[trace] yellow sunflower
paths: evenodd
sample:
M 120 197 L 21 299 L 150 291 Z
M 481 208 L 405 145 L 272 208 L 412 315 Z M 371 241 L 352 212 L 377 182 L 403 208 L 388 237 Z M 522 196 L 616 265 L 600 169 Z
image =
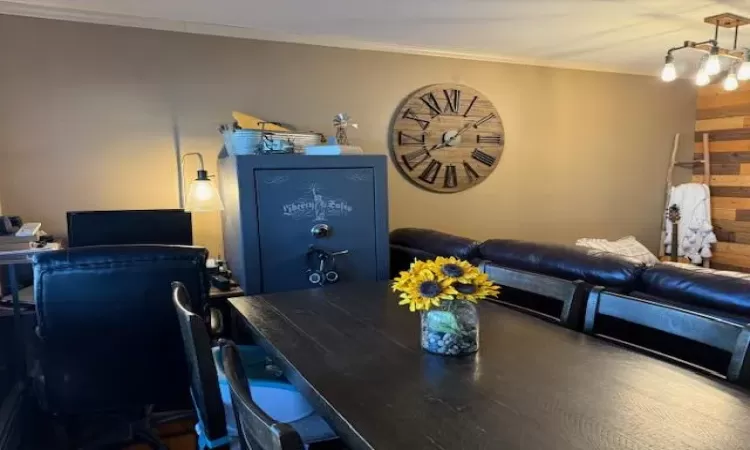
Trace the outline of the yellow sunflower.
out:
M 475 303 L 487 297 L 499 295 L 500 287 L 489 281 L 487 274 L 480 273 L 468 283 L 457 283 L 453 286 L 457 292 L 455 298 L 459 300 L 466 300 Z
M 423 268 L 416 273 L 412 273 L 408 282 L 401 282 L 403 287 L 400 300 L 399 305 L 409 305 L 410 311 L 428 310 L 433 306 L 439 306 L 442 300 L 452 300 L 457 293 L 451 284 L 451 280 L 440 276 L 427 268 Z
M 414 283 L 414 277 L 424 270 L 432 270 L 430 263 L 418 260 L 415 260 L 410 266 L 409 271 L 401 271 L 398 277 L 394 278 L 392 286 L 394 291 L 404 291 L 408 289 L 410 285 Z
M 434 265 L 437 266 L 437 270 L 453 282 L 464 283 L 468 284 L 469 283 L 480 274 L 479 270 L 474 266 L 467 262 L 454 257 L 437 257 L 434 262 Z

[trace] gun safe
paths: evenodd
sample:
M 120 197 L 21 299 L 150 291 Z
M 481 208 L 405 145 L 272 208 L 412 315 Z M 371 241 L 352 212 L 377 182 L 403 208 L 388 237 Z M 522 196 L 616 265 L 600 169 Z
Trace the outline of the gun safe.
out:
M 237 281 L 248 295 L 310 288 L 340 282 L 368 280 L 387 280 L 389 276 L 388 213 L 386 155 L 307 156 L 301 155 L 248 155 L 236 156 L 221 154 L 219 160 L 219 187 L 225 206 L 222 216 L 225 258 Z

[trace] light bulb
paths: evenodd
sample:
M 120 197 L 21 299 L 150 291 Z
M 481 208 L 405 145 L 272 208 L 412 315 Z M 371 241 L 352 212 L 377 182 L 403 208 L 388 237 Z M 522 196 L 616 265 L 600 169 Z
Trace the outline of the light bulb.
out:
M 224 209 L 223 203 L 218 192 L 209 179 L 199 178 L 191 182 L 186 200 L 186 211 L 194 212 L 215 211 L 219 211 Z
M 667 62 L 664 66 L 661 73 L 661 77 L 662 81 L 667 82 L 672 82 L 677 78 L 677 74 L 675 65 L 671 62 Z
M 721 62 L 719 58 L 718 54 L 711 54 L 707 60 L 705 66 L 705 70 L 708 76 L 712 76 L 721 73 Z
M 744 61 L 740 66 L 737 72 L 737 79 L 743 81 L 750 80 L 750 61 Z
M 739 85 L 738 79 L 737 75 L 733 72 L 732 72 L 728 74 L 723 83 L 723 86 L 726 91 L 733 91 L 737 89 Z
M 210 181 L 204 181 L 200 180 L 195 182 L 194 180 L 195 188 L 192 192 L 196 199 L 200 201 L 205 201 L 211 199 L 214 195 L 214 190 L 212 185 Z
M 710 77 L 702 68 L 697 74 L 695 80 L 696 85 L 701 86 L 705 86 L 710 83 Z

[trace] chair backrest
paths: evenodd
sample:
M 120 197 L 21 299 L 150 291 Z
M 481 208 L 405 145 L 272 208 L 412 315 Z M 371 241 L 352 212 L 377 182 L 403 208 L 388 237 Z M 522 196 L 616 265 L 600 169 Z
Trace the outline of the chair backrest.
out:
M 590 286 L 581 280 L 570 281 L 530 272 L 504 267 L 488 261 L 482 261 L 479 265 L 480 271 L 487 274 L 490 281 L 504 287 L 521 291 L 524 295 L 514 295 L 506 289 L 500 296 L 492 301 L 501 303 L 547 319 L 552 319 L 569 328 L 577 330 L 581 330 L 586 303 L 586 296 Z M 559 314 L 547 312 L 541 309 L 546 306 L 547 298 L 562 303 Z M 542 296 L 544 303 L 539 302 L 536 296 Z M 529 293 L 535 295 L 525 295 Z
M 239 352 L 233 343 L 227 342 L 222 347 L 223 368 L 228 380 L 241 443 L 244 450 L 301 450 L 305 448 L 300 436 L 289 424 L 277 422 L 265 413 L 252 399 L 248 381 L 244 372 Z
M 210 339 L 205 322 L 202 318 L 192 312 L 190 297 L 184 285 L 180 282 L 172 282 L 173 302 L 177 311 L 186 357 L 190 372 L 192 396 L 202 428 L 203 436 L 211 442 L 217 442 L 227 437 L 227 428 L 224 408 L 219 387 L 218 376 L 212 353 Z
M 209 285 L 205 266 L 207 251 L 203 248 L 178 246 L 142 245 L 136 246 L 116 246 L 86 247 L 36 254 L 34 258 L 35 284 L 35 300 L 37 307 L 38 334 L 41 339 L 41 366 L 44 377 L 42 400 L 50 411 L 63 414 L 74 414 L 128 408 L 152 404 L 168 407 L 185 407 L 189 405 L 189 374 L 183 351 L 177 315 L 170 299 L 172 281 L 182 281 L 194 302 L 192 310 L 200 310 L 208 295 Z
M 750 387 L 750 325 L 744 321 L 737 322 L 668 304 L 660 303 L 641 298 L 606 291 L 603 287 L 594 287 L 589 295 L 583 331 L 589 334 L 603 335 L 596 330 L 597 319 L 602 315 L 616 318 L 624 321 L 643 326 L 719 349 L 731 355 L 729 365 L 724 374 L 728 380 Z M 679 358 L 639 345 L 635 346 L 640 349 L 650 351 L 662 356 L 681 361 Z M 629 343 L 618 338 L 619 343 Z

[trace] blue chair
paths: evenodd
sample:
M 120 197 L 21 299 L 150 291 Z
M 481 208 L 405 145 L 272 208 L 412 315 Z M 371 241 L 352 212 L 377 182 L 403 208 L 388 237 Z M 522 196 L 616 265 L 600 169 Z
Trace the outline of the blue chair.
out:
M 231 388 L 223 367 L 222 347 L 212 347 L 206 324 L 199 316 L 193 313 L 190 308 L 191 303 L 189 295 L 180 282 L 173 282 L 173 300 L 179 319 L 186 356 L 189 364 L 191 383 L 191 391 L 199 420 L 196 429 L 199 439 L 199 449 L 234 448 L 238 441 L 239 433 L 232 404 Z M 315 413 L 312 407 L 292 385 L 282 376 L 266 369 L 267 354 L 258 346 L 237 346 L 243 368 L 254 403 L 275 421 L 289 425 L 297 431 L 305 445 L 332 441 L 339 439 L 325 421 Z

